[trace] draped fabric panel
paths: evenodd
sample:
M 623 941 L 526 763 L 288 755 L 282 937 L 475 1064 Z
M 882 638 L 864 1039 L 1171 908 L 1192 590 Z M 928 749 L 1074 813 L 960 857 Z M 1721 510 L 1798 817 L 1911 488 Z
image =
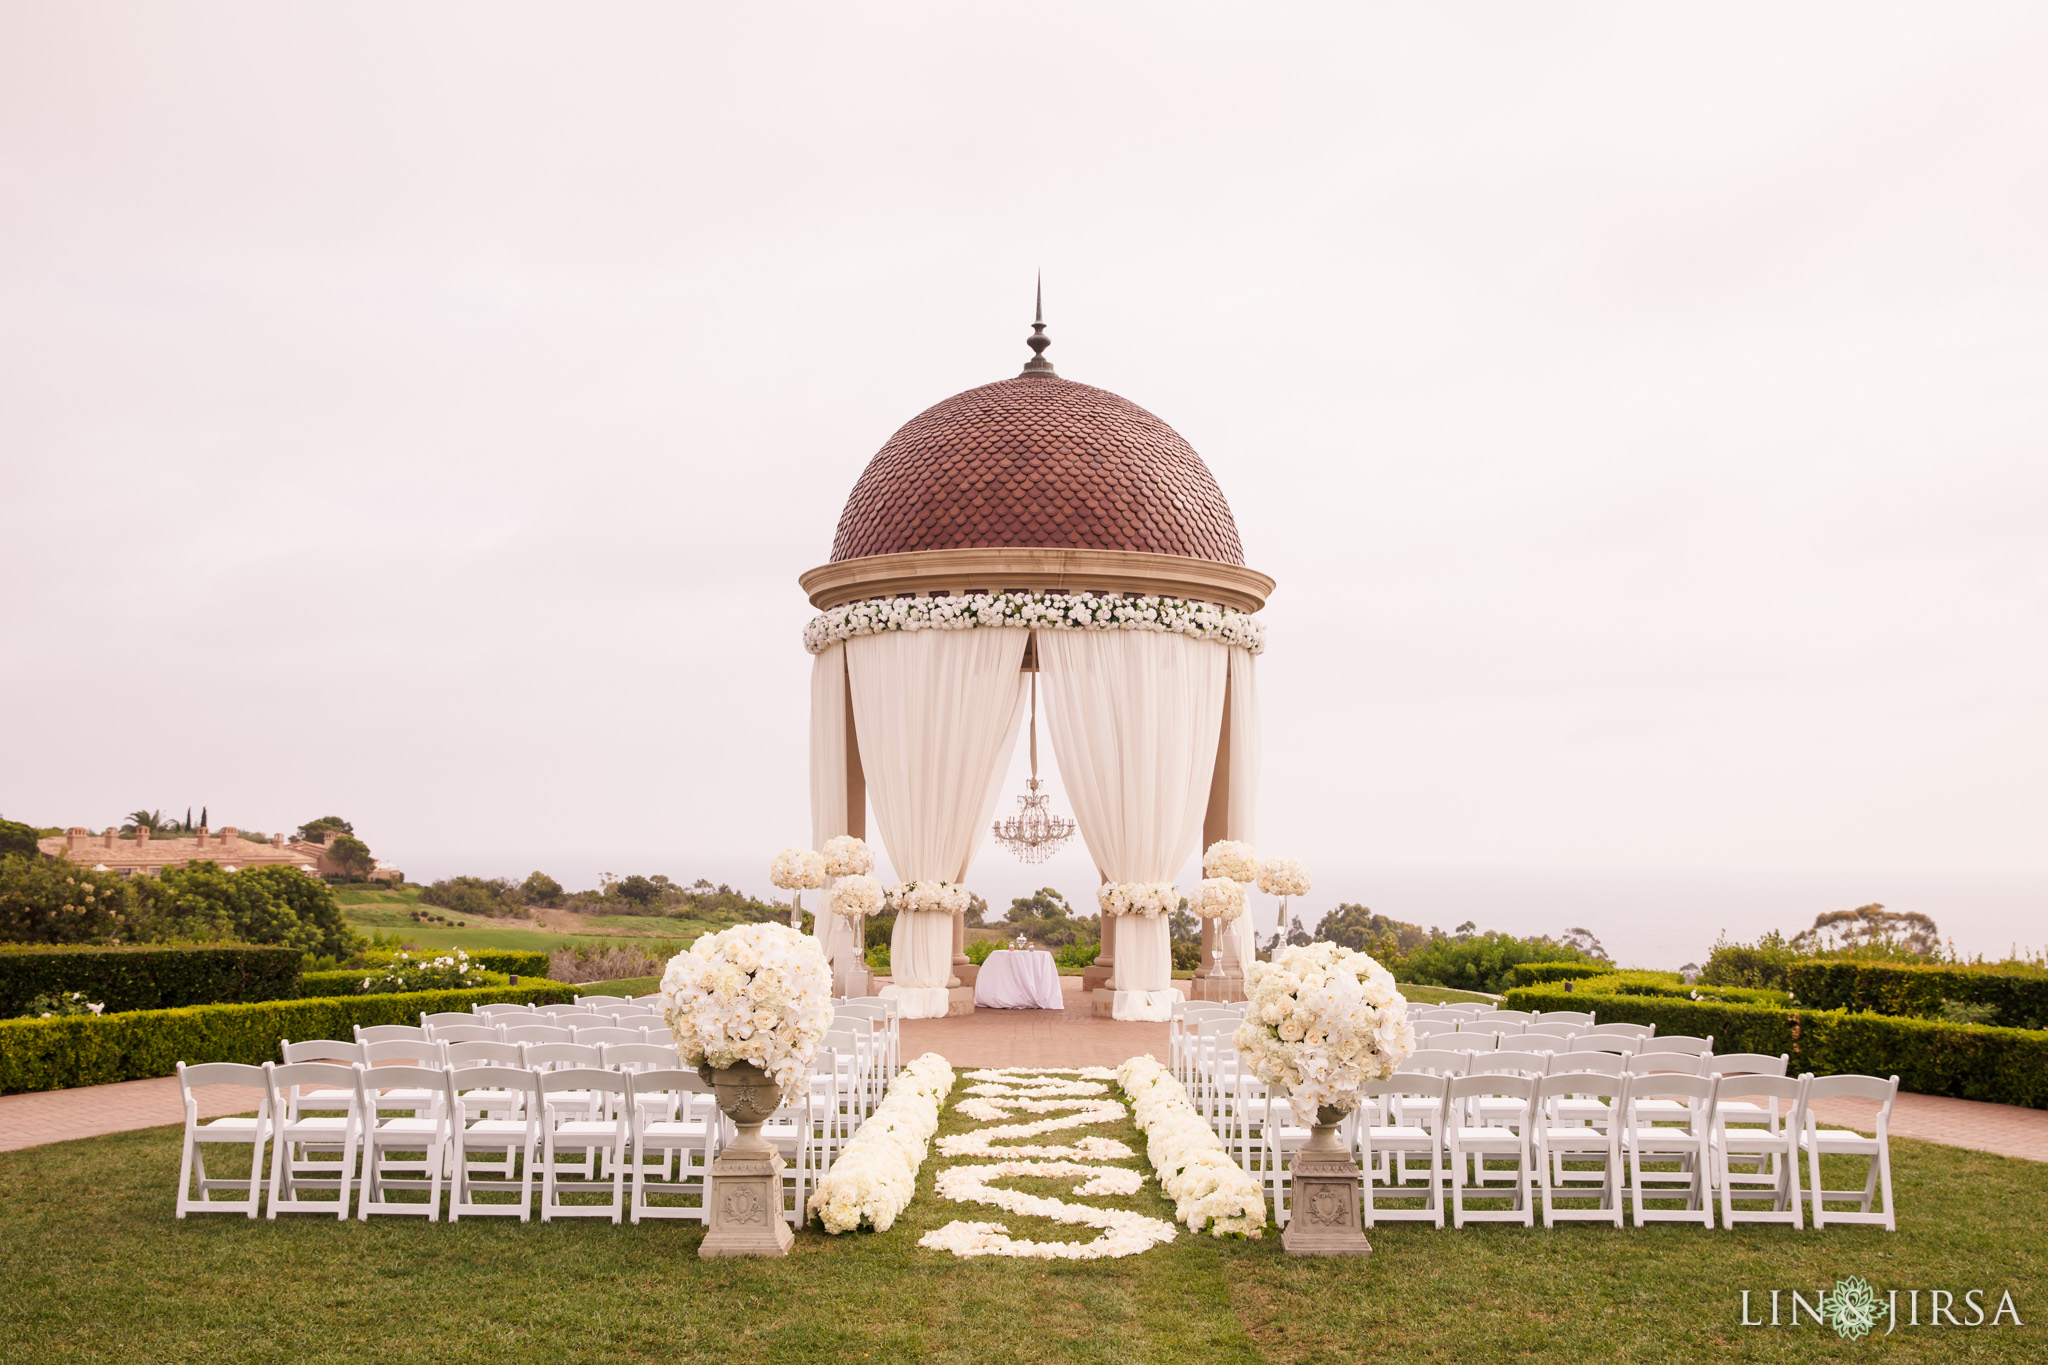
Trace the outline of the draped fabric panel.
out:
M 847 672 L 844 645 L 834 645 L 815 657 L 811 685 L 810 758 L 812 848 L 820 850 L 828 839 L 850 833 L 852 812 L 848 808 Z M 813 894 L 814 933 L 830 961 L 839 964 L 849 952 L 858 957 L 863 949 L 853 928 L 829 910 L 832 884 Z
M 1229 768 L 1230 775 L 1226 838 L 1256 846 L 1256 814 L 1261 765 L 1261 727 L 1255 656 L 1245 649 L 1231 649 L 1228 664 L 1231 714 Z M 1240 969 L 1255 959 L 1256 931 L 1250 910 L 1232 923 L 1238 948 Z
M 1021 659 L 1029 636 L 1024 629 L 984 628 L 885 633 L 844 642 L 858 749 L 883 846 L 899 879 L 963 881 L 987 824 L 1022 717 Z M 940 914 L 898 916 L 892 941 L 892 975 L 905 1018 L 937 1017 L 946 1014 L 946 987 L 952 973 L 952 920 Z
M 1112 881 L 1173 881 L 1199 843 L 1219 738 L 1229 655 L 1244 652 L 1229 646 L 1162 633 L 1116 631 L 1038 631 L 1035 643 L 1046 686 L 1048 726 L 1059 771 L 1086 845 L 1102 873 Z M 1115 1018 L 1165 1019 L 1174 997 L 1166 919 L 1125 916 L 1114 926 Z

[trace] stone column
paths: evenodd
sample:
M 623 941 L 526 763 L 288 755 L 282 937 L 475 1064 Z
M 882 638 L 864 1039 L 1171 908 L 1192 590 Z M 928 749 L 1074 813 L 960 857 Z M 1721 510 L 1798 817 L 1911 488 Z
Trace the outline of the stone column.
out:
M 1091 993 L 1100 989 L 1109 989 L 1113 987 L 1114 973 L 1114 919 L 1105 916 L 1102 920 L 1102 947 L 1096 962 L 1083 971 L 1083 991 Z M 1099 871 L 1102 885 L 1110 881 L 1107 875 Z
M 1242 967 L 1234 958 L 1227 962 L 1213 955 L 1220 937 L 1215 920 L 1203 919 L 1202 960 L 1192 983 L 1191 999 L 1231 1003 L 1245 998 Z M 1231 695 L 1227 683 L 1214 770 L 1203 830 L 1203 850 L 1218 841 L 1231 838 L 1228 822 L 1230 782 Z
M 964 931 L 965 927 L 964 912 L 953 915 L 952 976 L 948 983 L 949 987 L 972 986 L 977 981 L 979 968 L 968 959 L 964 952 Z

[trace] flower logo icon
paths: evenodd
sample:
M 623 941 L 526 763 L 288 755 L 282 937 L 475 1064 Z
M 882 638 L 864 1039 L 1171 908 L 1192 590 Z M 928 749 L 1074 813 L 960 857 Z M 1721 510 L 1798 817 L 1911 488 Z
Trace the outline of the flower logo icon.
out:
M 1839 1278 L 1833 1290 L 1823 1296 L 1825 1319 L 1836 1331 L 1839 1337 L 1852 1341 L 1860 1339 L 1872 1329 L 1883 1311 L 1878 1295 L 1869 1283 L 1859 1276 Z

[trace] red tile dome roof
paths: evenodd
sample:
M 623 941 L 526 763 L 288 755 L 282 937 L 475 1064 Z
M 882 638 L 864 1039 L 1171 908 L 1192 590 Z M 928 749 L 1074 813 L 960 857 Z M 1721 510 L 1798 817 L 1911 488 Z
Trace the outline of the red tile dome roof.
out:
M 931 407 L 901 428 L 869 462 L 844 508 L 833 545 L 832 561 L 906 552 L 979 547 L 1096 549 L 1158 553 L 1244 565 L 1243 553 L 1232 514 L 1213 475 L 1189 444 L 1155 415 L 1106 390 L 1047 375 L 1027 375 L 968 390 Z

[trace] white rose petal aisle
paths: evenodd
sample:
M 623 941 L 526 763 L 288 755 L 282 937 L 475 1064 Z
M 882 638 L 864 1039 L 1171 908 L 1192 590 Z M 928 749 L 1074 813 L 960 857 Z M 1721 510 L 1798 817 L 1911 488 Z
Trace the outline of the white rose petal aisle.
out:
M 1232 1160 L 1219 1138 L 1195 1110 L 1180 1082 L 1150 1054 L 1128 1059 L 1116 1073 L 1120 1085 L 1133 1102 L 1135 1123 L 1147 1137 L 1147 1156 L 1166 1194 L 1176 1200 L 1176 1216 L 1194 1232 L 1206 1230 L 1218 1237 L 1235 1234 L 1259 1238 L 1267 1218 L 1262 1185 Z
M 1254 1073 L 1271 1087 L 1287 1090 L 1297 1120 L 1312 1124 L 1312 1136 L 1292 1162 L 1291 1216 L 1282 1242 L 1296 1254 L 1362 1254 L 1370 1250 L 1358 1225 L 1358 1167 L 1335 1138 L 1338 1121 L 1358 1103 L 1358 1089 L 1364 1082 L 1391 1076 L 1414 1050 L 1414 1036 L 1406 1018 L 1406 1003 L 1389 972 L 1372 957 L 1326 942 L 1280 949 L 1271 963 L 1252 963 L 1247 976 L 1247 1011 L 1232 1040 Z
M 861 1228 L 882 1232 L 889 1230 L 915 1193 L 917 1175 L 938 1125 L 941 1105 L 954 1084 L 954 1073 L 943 1057 L 929 1052 L 907 1064 L 891 1083 L 884 1099 L 849 1140 L 809 1200 L 808 1211 L 819 1218 L 828 1233 L 837 1234 Z
M 955 1221 L 922 1236 L 918 1245 L 964 1256 L 1083 1260 L 1127 1256 L 1173 1240 L 1177 1232 L 1171 1224 L 1133 1211 L 1079 1204 L 1000 1188 L 993 1182 L 1021 1178 L 1073 1179 L 1071 1194 L 1083 1197 L 1127 1196 L 1139 1192 L 1145 1177 L 1135 1169 L 1098 1163 L 1133 1158 L 1129 1145 L 1107 1138 L 1086 1135 L 1066 1145 L 1017 1141 L 1064 1130 L 1118 1122 L 1127 1117 L 1123 1105 L 1107 1096 L 1115 1074 L 1106 1069 L 1019 1068 L 968 1072 L 968 1097 L 955 1108 L 988 1126 L 938 1140 L 942 1155 L 993 1158 L 940 1170 L 934 1185 L 940 1198 L 988 1205 L 1016 1215 L 1042 1217 L 1062 1224 L 1097 1228 L 1103 1235 L 1087 1242 L 1050 1242 L 1013 1237 L 1003 1223 Z M 1006 1121 L 1026 1113 L 1048 1116 L 1019 1122 Z

